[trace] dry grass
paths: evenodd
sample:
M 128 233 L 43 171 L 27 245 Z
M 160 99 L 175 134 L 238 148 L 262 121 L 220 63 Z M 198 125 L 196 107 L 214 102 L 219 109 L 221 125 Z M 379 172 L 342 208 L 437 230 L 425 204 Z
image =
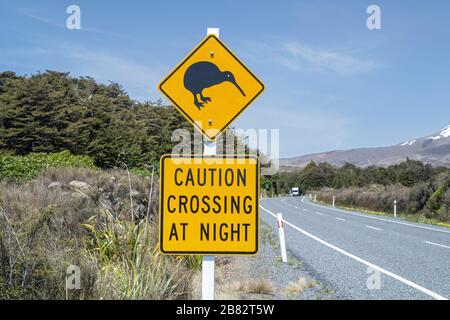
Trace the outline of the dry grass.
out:
M 91 234 L 91 240 L 87 248 L 90 258 L 95 261 L 98 266 L 97 279 L 95 283 L 95 289 L 99 299 L 119 299 L 123 300 L 138 299 L 149 299 L 164 300 L 182 298 L 188 298 L 187 286 L 189 282 L 190 272 L 184 268 L 182 260 L 160 254 L 158 249 L 157 232 L 156 226 L 143 220 L 136 224 L 115 219 L 106 210 L 102 215 L 89 220 L 86 226 Z
M 274 293 L 276 289 L 272 282 L 268 279 L 264 278 L 256 278 L 258 279 L 253 279 L 237 281 L 235 284 L 236 288 L 237 291 L 245 293 L 254 294 L 270 294 Z
M 316 286 L 315 282 L 313 281 L 309 281 L 302 277 L 300 277 L 297 281 L 288 283 L 288 284 L 284 289 L 283 291 L 286 297 L 290 298 L 294 297 L 306 289 L 312 288 Z
M 269 279 L 264 278 L 248 279 L 244 279 L 243 276 L 248 273 L 249 261 L 249 257 L 232 257 L 229 265 L 224 266 L 217 263 L 216 267 L 215 298 L 221 300 L 231 300 L 248 299 L 248 295 L 259 295 L 264 298 L 268 295 L 274 295 L 277 289 Z M 193 299 L 201 299 L 201 273 L 199 272 L 195 274 L 192 284 Z M 236 280 L 229 279 L 230 277 L 236 279 Z
M 49 170 L 34 180 L 21 184 L 0 182 L 0 299 L 168 299 L 187 298 L 190 273 L 184 260 L 161 255 L 157 249 L 157 237 L 156 218 L 158 185 L 154 186 L 149 221 L 145 220 L 148 204 L 149 178 L 131 175 L 132 205 L 130 199 L 130 188 L 127 172 L 118 170 L 104 171 L 66 168 Z M 81 273 L 81 290 L 72 290 L 66 297 L 65 284 L 66 270 L 69 265 L 79 266 Z M 91 187 L 83 190 L 76 190 L 68 185 L 72 179 L 88 183 Z M 49 184 L 56 181 L 61 183 L 60 187 L 48 188 Z

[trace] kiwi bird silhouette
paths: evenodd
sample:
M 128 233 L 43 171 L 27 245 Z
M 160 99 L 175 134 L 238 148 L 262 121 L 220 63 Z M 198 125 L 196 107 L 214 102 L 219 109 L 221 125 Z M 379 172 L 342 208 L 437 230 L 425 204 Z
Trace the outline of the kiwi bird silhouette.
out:
M 243 96 L 245 96 L 244 92 L 237 83 L 233 74 L 228 71 L 222 71 L 213 63 L 205 61 L 201 61 L 193 64 L 187 69 L 184 75 L 184 87 L 193 94 L 195 107 L 196 106 L 200 111 L 205 103 L 212 101 L 211 97 L 205 97 L 202 92 L 203 90 L 212 86 L 220 84 L 226 81 L 233 83 Z M 197 96 L 200 96 L 201 103 L 199 100 Z

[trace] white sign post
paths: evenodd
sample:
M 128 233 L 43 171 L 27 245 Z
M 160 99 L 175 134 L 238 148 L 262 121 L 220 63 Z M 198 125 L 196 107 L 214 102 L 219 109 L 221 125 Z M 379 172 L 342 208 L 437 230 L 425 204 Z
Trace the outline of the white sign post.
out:
M 282 261 L 285 262 L 287 262 L 287 257 L 285 240 L 284 229 L 284 224 L 283 220 L 282 215 L 283 214 L 279 213 L 277 215 L 277 221 L 279 233 L 280 245 Z
M 202 256 L 202 300 L 215 300 L 215 256 Z M 216 155 L 217 150 L 215 141 L 204 141 L 204 155 Z M 207 28 L 207 36 L 212 34 L 219 37 L 219 28 Z
M 214 288 L 215 282 L 215 256 L 203 256 L 202 259 L 202 300 L 214 300 L 215 296 L 215 292 Z M 203 155 L 216 155 L 216 142 L 204 141 L 204 150 Z
M 335 202 L 336 198 L 334 195 L 332 201 L 332 206 L 335 207 Z

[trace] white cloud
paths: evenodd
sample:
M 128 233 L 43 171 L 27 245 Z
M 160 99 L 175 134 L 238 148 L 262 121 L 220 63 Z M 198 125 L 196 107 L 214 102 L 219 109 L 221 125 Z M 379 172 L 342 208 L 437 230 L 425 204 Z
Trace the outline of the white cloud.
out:
M 82 21 L 81 28 L 75 32 L 83 32 L 101 35 L 104 36 L 109 36 L 123 39 L 125 40 L 137 42 L 135 39 L 127 35 L 122 34 L 114 32 L 102 30 L 97 28 L 91 27 L 86 27 Z M 19 13 L 26 17 L 49 26 L 62 29 L 68 29 L 64 23 L 58 23 L 51 20 L 43 16 L 32 13 L 26 12 L 28 11 L 24 11 Z
M 380 67 L 380 64 L 368 58 L 360 58 L 347 52 L 359 51 L 353 48 L 343 51 L 344 50 L 316 48 L 294 40 L 283 41 L 274 41 L 270 44 L 260 42 L 250 41 L 247 46 L 251 52 L 246 55 L 253 60 L 267 62 L 268 59 L 293 71 L 324 72 L 332 72 L 341 75 L 351 75 L 364 73 L 372 71 Z M 262 52 L 265 56 L 260 56 Z
M 344 115 L 331 110 L 326 110 L 311 106 L 302 106 L 302 107 L 290 105 L 279 106 L 275 108 L 271 105 L 265 104 L 259 106 L 257 111 L 249 111 L 239 118 L 235 124 L 237 128 L 263 128 L 268 129 L 272 128 L 280 130 L 280 153 L 282 157 L 295 156 L 333 149 L 343 148 L 351 137 L 351 126 L 358 120 L 349 118 Z
M 300 43 L 291 41 L 282 45 L 279 58 L 279 62 L 290 69 L 297 70 L 308 68 L 319 71 L 330 71 L 344 75 L 369 72 L 378 67 L 378 64 L 370 60 L 364 60 L 342 53 L 335 51 L 318 49 L 307 46 Z
M 101 48 L 89 48 L 82 46 L 59 41 L 53 42 L 44 47 L 38 46 L 25 49 L 21 48 L 10 50 L 6 50 L 0 51 L 0 59 L 6 61 L 21 61 L 21 67 L 29 70 L 29 74 L 39 71 L 49 70 L 64 71 L 69 71 L 74 76 L 89 76 L 100 82 L 107 84 L 110 81 L 116 82 L 122 85 L 132 99 L 141 101 L 146 100 L 157 100 L 160 96 L 157 90 L 157 85 L 163 76 L 165 66 L 153 62 L 152 64 L 145 64 L 131 58 L 123 56 Z

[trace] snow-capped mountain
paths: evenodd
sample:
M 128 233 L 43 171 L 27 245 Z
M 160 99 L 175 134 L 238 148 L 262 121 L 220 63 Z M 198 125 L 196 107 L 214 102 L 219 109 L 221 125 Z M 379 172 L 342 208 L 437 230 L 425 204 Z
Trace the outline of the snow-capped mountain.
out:
M 435 133 L 425 137 L 408 140 L 392 146 L 371 148 L 362 148 L 347 150 L 338 150 L 284 159 L 279 160 L 281 167 L 287 170 L 297 167 L 302 167 L 312 160 L 316 162 L 326 162 L 340 166 L 347 162 L 363 167 L 371 165 L 386 166 L 398 163 L 403 161 L 407 158 L 419 160 L 425 163 L 429 163 L 435 166 L 445 166 L 450 167 L 450 125 Z
M 437 140 L 450 137 L 450 125 L 441 130 L 439 134 L 432 135 L 423 139 L 427 140 Z M 410 146 L 414 144 L 417 140 L 415 138 L 414 140 L 410 140 L 402 143 L 399 145 L 404 146 Z

